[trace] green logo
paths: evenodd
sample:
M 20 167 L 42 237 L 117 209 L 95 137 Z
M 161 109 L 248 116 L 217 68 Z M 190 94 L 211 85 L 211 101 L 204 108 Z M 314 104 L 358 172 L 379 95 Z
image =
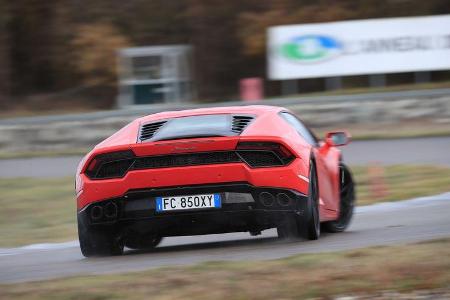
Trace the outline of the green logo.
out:
M 323 61 L 339 55 L 342 51 L 343 48 L 340 42 L 328 36 L 316 35 L 307 35 L 303 36 L 295 37 L 281 46 L 281 54 L 288 59 L 298 62 L 306 63 Z

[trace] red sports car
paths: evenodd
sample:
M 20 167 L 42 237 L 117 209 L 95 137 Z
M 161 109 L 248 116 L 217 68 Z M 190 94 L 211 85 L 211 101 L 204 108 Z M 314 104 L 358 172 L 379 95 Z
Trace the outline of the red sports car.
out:
M 77 210 L 80 247 L 84 256 L 121 254 L 125 246 L 134 250 L 156 247 L 163 237 L 171 236 L 208 234 L 232 232 L 248 232 L 255 236 L 265 229 L 276 228 L 280 238 L 302 237 L 308 239 L 318 239 L 321 228 L 333 232 L 343 231 L 351 221 L 355 198 L 354 185 L 350 171 L 343 163 L 341 151 L 336 147 L 347 144 L 351 138 L 344 132 L 329 132 L 324 141 L 319 140 L 294 114 L 285 108 L 268 106 L 242 106 L 199 109 L 158 113 L 135 120 L 95 147 L 79 164 L 76 177 Z

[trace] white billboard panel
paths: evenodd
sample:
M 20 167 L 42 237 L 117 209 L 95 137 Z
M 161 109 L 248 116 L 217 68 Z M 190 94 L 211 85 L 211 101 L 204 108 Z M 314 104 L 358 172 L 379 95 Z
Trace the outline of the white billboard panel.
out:
M 353 75 L 388 73 L 450 69 L 450 15 L 398 18 L 363 20 L 282 26 L 271 27 L 268 31 L 268 79 L 278 80 Z

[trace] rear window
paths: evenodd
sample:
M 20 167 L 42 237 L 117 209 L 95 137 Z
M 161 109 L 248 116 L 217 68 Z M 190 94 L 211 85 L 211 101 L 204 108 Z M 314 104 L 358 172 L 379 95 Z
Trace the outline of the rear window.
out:
M 317 145 L 318 141 L 317 137 L 313 134 L 311 130 L 305 125 L 295 116 L 287 112 L 281 112 L 280 114 L 282 118 L 286 121 L 296 130 L 298 134 L 304 138 L 309 144 L 313 145 Z
M 221 136 L 228 136 L 230 131 L 231 123 L 231 116 L 227 115 L 204 115 L 200 116 L 191 116 L 171 119 L 156 133 L 153 140 L 161 140 L 181 138 L 198 137 Z

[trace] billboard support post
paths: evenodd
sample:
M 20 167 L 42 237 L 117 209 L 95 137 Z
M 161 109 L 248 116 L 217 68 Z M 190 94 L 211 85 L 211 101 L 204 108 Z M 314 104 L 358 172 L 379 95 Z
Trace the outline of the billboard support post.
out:
M 386 85 L 386 78 L 385 74 L 376 74 L 372 75 L 369 75 L 369 86 L 372 87 L 385 87 Z
M 342 78 L 340 77 L 328 77 L 326 78 L 325 79 L 325 87 L 327 91 L 341 89 L 342 87 Z
M 416 72 L 414 73 L 414 77 L 415 83 L 427 83 L 431 81 L 431 73 L 428 71 L 424 71 L 422 72 Z
M 298 94 L 298 84 L 297 80 L 282 80 L 281 83 L 281 94 L 284 95 L 289 95 Z

